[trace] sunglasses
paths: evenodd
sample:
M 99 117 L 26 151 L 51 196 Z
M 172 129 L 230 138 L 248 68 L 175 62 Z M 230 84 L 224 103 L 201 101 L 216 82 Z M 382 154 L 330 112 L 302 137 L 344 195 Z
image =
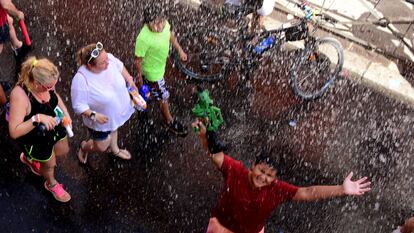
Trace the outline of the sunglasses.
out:
M 47 90 L 48 91 L 54 90 L 55 86 L 58 81 L 58 79 L 56 79 L 54 83 L 50 86 L 45 85 L 39 82 L 38 82 L 40 85 L 41 86 Z
M 103 48 L 103 44 L 101 42 L 97 42 L 96 45 L 95 49 L 92 50 L 90 54 L 90 57 L 87 63 L 90 63 L 92 59 L 96 59 L 100 54 L 100 52 Z

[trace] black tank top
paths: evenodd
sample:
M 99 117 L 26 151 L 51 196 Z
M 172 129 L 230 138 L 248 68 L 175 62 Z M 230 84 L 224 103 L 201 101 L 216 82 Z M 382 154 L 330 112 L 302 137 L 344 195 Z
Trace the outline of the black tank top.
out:
M 26 121 L 34 115 L 39 114 L 43 114 L 54 117 L 56 116 L 55 109 L 58 104 L 58 100 L 57 96 L 53 90 L 49 91 L 50 97 L 49 102 L 43 103 L 39 103 L 36 99 L 31 92 L 28 91 L 26 87 L 22 87 L 29 99 L 31 106 L 31 111 L 29 115 L 25 116 L 24 121 Z M 46 130 L 41 131 L 40 127 L 36 127 L 27 134 L 22 136 L 17 139 L 19 143 L 28 144 L 44 144 L 48 142 L 54 143 L 54 138 L 57 131 L 64 130 L 63 126 L 60 124 L 53 129 L 48 131 Z

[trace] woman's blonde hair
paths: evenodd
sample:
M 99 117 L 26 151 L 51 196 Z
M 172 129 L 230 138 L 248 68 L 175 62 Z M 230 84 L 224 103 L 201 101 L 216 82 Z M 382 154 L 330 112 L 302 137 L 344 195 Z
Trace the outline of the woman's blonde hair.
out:
M 88 63 L 89 58 L 90 59 L 92 51 L 93 50 L 96 48 L 96 43 L 94 43 L 85 46 L 78 50 L 76 59 L 77 61 L 78 66 L 85 65 L 89 64 Z M 92 59 L 89 63 L 93 65 L 96 63 L 95 59 Z
M 42 84 L 50 83 L 53 81 L 57 80 L 59 76 L 59 72 L 57 68 L 51 61 L 46 58 L 38 59 L 34 56 L 27 59 L 22 65 L 19 78 L 17 85 L 25 85 L 28 89 L 32 89 L 34 80 Z

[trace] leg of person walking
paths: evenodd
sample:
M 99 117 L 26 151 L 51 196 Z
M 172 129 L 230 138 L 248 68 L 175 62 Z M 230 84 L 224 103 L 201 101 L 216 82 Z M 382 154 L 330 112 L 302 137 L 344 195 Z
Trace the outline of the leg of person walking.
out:
M 118 130 L 116 130 L 112 132 L 110 136 L 111 136 L 111 140 L 110 147 L 112 153 L 116 156 L 126 160 L 131 159 L 131 154 L 125 149 L 120 149 L 118 145 Z
M 40 167 L 40 171 L 41 175 L 45 178 L 45 184 L 44 182 L 45 189 L 46 189 L 52 193 L 56 200 L 63 202 L 68 202 L 71 198 L 71 196 L 63 189 L 62 185 L 58 183 L 56 179 L 55 180 L 54 172 L 56 165 L 56 158 L 54 152 L 53 152 L 52 156 L 48 161 L 41 163 Z

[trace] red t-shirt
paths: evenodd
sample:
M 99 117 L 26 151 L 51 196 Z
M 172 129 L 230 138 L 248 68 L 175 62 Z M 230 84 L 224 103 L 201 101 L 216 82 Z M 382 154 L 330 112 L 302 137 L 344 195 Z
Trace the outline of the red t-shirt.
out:
M 6 10 L 0 5 L 0 27 L 4 26 L 6 24 L 7 20 L 7 14 L 8 14 Z
M 242 163 L 226 155 L 225 154 L 221 170 L 225 179 L 225 185 L 221 193 L 217 204 L 212 212 L 212 217 L 216 217 L 221 224 L 230 230 L 236 233 L 257 233 L 263 228 L 266 221 L 277 206 L 284 202 L 291 200 L 299 188 L 282 181 L 276 180 L 271 184 L 260 189 L 253 189 L 250 184 L 248 178 L 249 170 L 242 165 Z

